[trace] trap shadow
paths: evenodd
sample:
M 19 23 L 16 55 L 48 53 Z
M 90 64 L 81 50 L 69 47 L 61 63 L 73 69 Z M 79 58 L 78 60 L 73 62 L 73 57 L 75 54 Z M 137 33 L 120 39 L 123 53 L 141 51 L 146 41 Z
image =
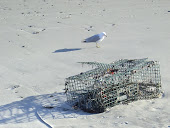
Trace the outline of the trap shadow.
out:
M 78 116 L 89 115 L 89 113 L 84 112 L 80 110 L 76 110 L 74 109 L 66 103 L 66 97 L 64 92 L 62 93 L 56 93 L 48 94 L 33 96 L 28 97 L 23 99 L 19 101 L 17 101 L 4 105 L 0 106 L 0 124 L 14 124 L 21 123 L 32 122 L 36 120 L 38 120 L 41 122 L 43 122 L 39 119 L 54 119 L 73 118 L 77 118 Z
M 75 51 L 82 50 L 82 48 L 71 48 L 67 49 L 69 48 L 65 48 L 63 49 L 59 49 L 54 51 L 53 53 L 57 53 L 66 52 L 70 52 Z

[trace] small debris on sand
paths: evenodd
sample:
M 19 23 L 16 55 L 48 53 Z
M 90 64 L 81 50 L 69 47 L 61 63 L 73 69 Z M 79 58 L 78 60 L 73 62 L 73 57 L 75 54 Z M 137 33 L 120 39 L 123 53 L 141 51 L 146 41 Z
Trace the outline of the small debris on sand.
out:
M 34 32 L 31 34 L 39 34 L 39 32 Z
M 43 106 L 43 108 L 52 109 L 55 107 L 53 106 Z
M 15 89 L 20 87 L 20 85 L 15 85 L 10 89 Z

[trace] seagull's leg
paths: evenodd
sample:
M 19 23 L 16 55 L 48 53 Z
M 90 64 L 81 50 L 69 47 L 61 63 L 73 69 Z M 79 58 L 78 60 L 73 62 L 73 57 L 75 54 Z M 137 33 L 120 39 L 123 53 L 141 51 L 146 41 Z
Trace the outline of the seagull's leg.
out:
M 99 48 L 101 47 L 97 44 L 99 43 L 96 43 L 96 47 Z

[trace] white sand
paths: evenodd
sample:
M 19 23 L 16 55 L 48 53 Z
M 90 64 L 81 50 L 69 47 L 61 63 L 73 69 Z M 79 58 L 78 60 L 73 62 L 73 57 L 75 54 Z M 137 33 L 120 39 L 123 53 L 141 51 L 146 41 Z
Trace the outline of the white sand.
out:
M 111 128 L 115 127 L 128 128 L 166 128 L 170 127 L 170 89 L 169 85 L 170 81 L 170 25 L 170 0 L 77 0 L 1 0 L 0 3 L 0 88 L 0 128 L 44 128 L 48 127 L 59 128 L 64 128 L 68 127 L 73 128 L 85 127 L 98 128 Z M 147 57 L 152 60 L 156 60 L 160 61 L 161 66 L 162 86 L 165 93 L 164 97 L 159 99 L 133 102 L 128 105 L 122 105 L 116 106 L 104 113 L 98 114 L 90 114 L 77 110 L 68 110 L 69 106 L 64 103 L 65 99 L 64 90 L 64 79 L 69 76 L 74 75 L 88 69 L 82 67 L 76 62 L 85 61 L 95 61 L 107 63 L 120 59 L 126 59 L 143 58 Z M 94 44 L 84 44 L 80 42 L 85 38 L 104 31 L 107 33 L 108 37 L 100 44 L 101 48 L 97 49 Z M 41 107 L 51 105 L 57 106 L 53 109 L 46 109 Z

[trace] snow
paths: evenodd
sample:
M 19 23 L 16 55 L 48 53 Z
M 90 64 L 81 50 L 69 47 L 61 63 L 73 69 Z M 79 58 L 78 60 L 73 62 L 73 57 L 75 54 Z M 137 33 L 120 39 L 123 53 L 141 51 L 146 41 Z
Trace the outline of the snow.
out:
M 170 89 L 169 85 L 170 81 L 170 51 L 170 40 L 169 36 L 170 32 L 170 15 L 169 0 L 118 0 L 92 0 L 90 1 L 84 0 L 19 0 L 15 1 L 7 0 L 0 0 L 0 29 L 1 27 L 0 36 L 0 91 L 0 128 L 23 128 L 38 127 L 45 128 L 49 127 L 58 128 L 75 127 L 73 128 L 84 127 L 94 127 L 101 128 L 106 127 L 110 128 L 115 127 L 126 128 L 162 128 L 166 128 L 170 127 L 170 105 L 169 101 Z M 127 105 L 119 105 L 112 108 L 101 114 L 92 114 L 86 113 L 80 110 L 75 110 L 65 103 L 66 99 L 64 92 L 64 79 L 68 77 L 84 71 L 87 71 L 88 67 L 82 67 L 78 62 L 94 61 L 106 63 L 121 59 L 138 59 L 148 57 L 149 59 L 159 61 L 161 66 L 161 70 L 162 88 L 165 94 L 162 98 L 151 100 L 144 100 L 131 103 Z M 85 44 L 80 42 L 85 38 L 103 31 L 107 32 L 107 38 L 100 43 L 101 48 L 96 48 L 94 44 L 89 43 Z M 55 108 L 45 108 L 45 106 L 52 106 Z

